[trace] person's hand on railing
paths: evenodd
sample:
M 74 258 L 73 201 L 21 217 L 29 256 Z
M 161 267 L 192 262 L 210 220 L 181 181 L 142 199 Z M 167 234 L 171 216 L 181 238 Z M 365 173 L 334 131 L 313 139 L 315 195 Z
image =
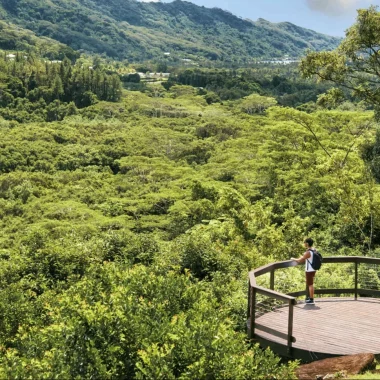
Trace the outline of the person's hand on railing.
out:
M 298 259 L 293 257 L 291 257 L 290 260 L 294 262 L 293 266 L 295 266 L 299 264 Z

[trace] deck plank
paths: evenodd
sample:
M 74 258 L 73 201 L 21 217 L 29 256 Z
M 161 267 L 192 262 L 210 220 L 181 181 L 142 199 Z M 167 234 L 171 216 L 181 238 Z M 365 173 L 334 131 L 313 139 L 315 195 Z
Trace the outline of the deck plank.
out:
M 292 347 L 311 352 L 319 352 L 334 355 L 344 355 L 368 352 L 380 355 L 380 300 L 372 298 L 361 298 L 357 300 L 350 298 L 322 298 L 317 300 L 315 305 L 306 305 L 302 302 L 297 304 L 294 308 L 293 327 L 293 336 L 297 339 Z M 255 319 L 257 323 L 286 334 L 288 323 L 288 307 L 280 307 Z M 285 340 L 259 330 L 255 330 L 256 335 L 268 341 L 275 342 L 286 346 Z

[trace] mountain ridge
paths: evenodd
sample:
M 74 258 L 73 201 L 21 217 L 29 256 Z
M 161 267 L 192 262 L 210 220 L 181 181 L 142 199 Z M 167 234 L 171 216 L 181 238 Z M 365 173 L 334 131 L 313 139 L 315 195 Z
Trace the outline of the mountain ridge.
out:
M 163 52 L 170 52 L 178 57 L 205 60 L 238 61 L 245 62 L 258 58 L 270 58 L 282 56 L 286 54 L 296 57 L 302 56 L 306 49 L 317 50 L 333 49 L 339 44 L 340 39 L 312 31 L 287 22 L 274 24 L 261 18 L 256 21 L 241 18 L 219 8 L 206 8 L 186 1 L 176 0 L 172 3 L 152 2 L 148 3 L 129 0 L 0 0 L 0 15 L 7 21 L 32 31 L 37 35 L 52 38 L 77 50 L 106 55 L 114 58 L 141 61 L 163 57 Z

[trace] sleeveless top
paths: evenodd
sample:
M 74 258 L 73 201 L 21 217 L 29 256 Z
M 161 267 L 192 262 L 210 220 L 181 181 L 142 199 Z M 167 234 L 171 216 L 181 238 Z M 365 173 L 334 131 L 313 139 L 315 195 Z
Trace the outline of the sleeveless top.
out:
M 308 249 L 308 251 L 309 251 L 311 255 L 310 258 L 306 259 L 305 264 L 305 272 L 315 272 L 315 271 L 311 265 L 311 264 L 313 261 L 313 257 L 314 253 L 312 249 Z

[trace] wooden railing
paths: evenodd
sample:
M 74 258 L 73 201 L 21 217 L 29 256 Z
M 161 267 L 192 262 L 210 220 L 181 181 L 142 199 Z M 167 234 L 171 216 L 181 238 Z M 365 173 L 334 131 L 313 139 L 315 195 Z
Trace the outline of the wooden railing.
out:
M 292 260 L 274 263 L 264 266 L 250 272 L 249 273 L 248 306 L 248 336 L 251 340 L 255 338 L 255 329 L 268 333 L 281 338 L 287 341 L 288 354 L 291 354 L 292 344 L 297 340 L 293 335 L 293 320 L 294 306 L 297 302 L 296 297 L 307 295 L 307 289 L 286 294 L 281 293 L 274 290 L 275 284 L 275 270 L 297 266 L 297 262 Z M 256 323 L 257 294 L 259 294 L 288 304 L 289 311 L 288 316 L 288 325 L 287 334 Z M 327 264 L 335 263 L 351 263 L 355 265 L 354 270 L 354 287 L 346 289 L 339 288 L 321 289 L 315 289 L 315 294 L 333 295 L 346 294 L 353 294 L 355 299 L 362 295 L 376 297 L 380 297 L 380 290 L 372 289 L 358 288 L 358 268 L 359 264 L 371 264 L 380 265 L 380 258 L 373 258 L 353 256 L 346 256 L 342 257 L 327 257 L 323 259 L 323 265 L 321 270 L 325 269 Z M 261 276 L 270 272 L 270 289 L 257 285 L 256 279 Z

